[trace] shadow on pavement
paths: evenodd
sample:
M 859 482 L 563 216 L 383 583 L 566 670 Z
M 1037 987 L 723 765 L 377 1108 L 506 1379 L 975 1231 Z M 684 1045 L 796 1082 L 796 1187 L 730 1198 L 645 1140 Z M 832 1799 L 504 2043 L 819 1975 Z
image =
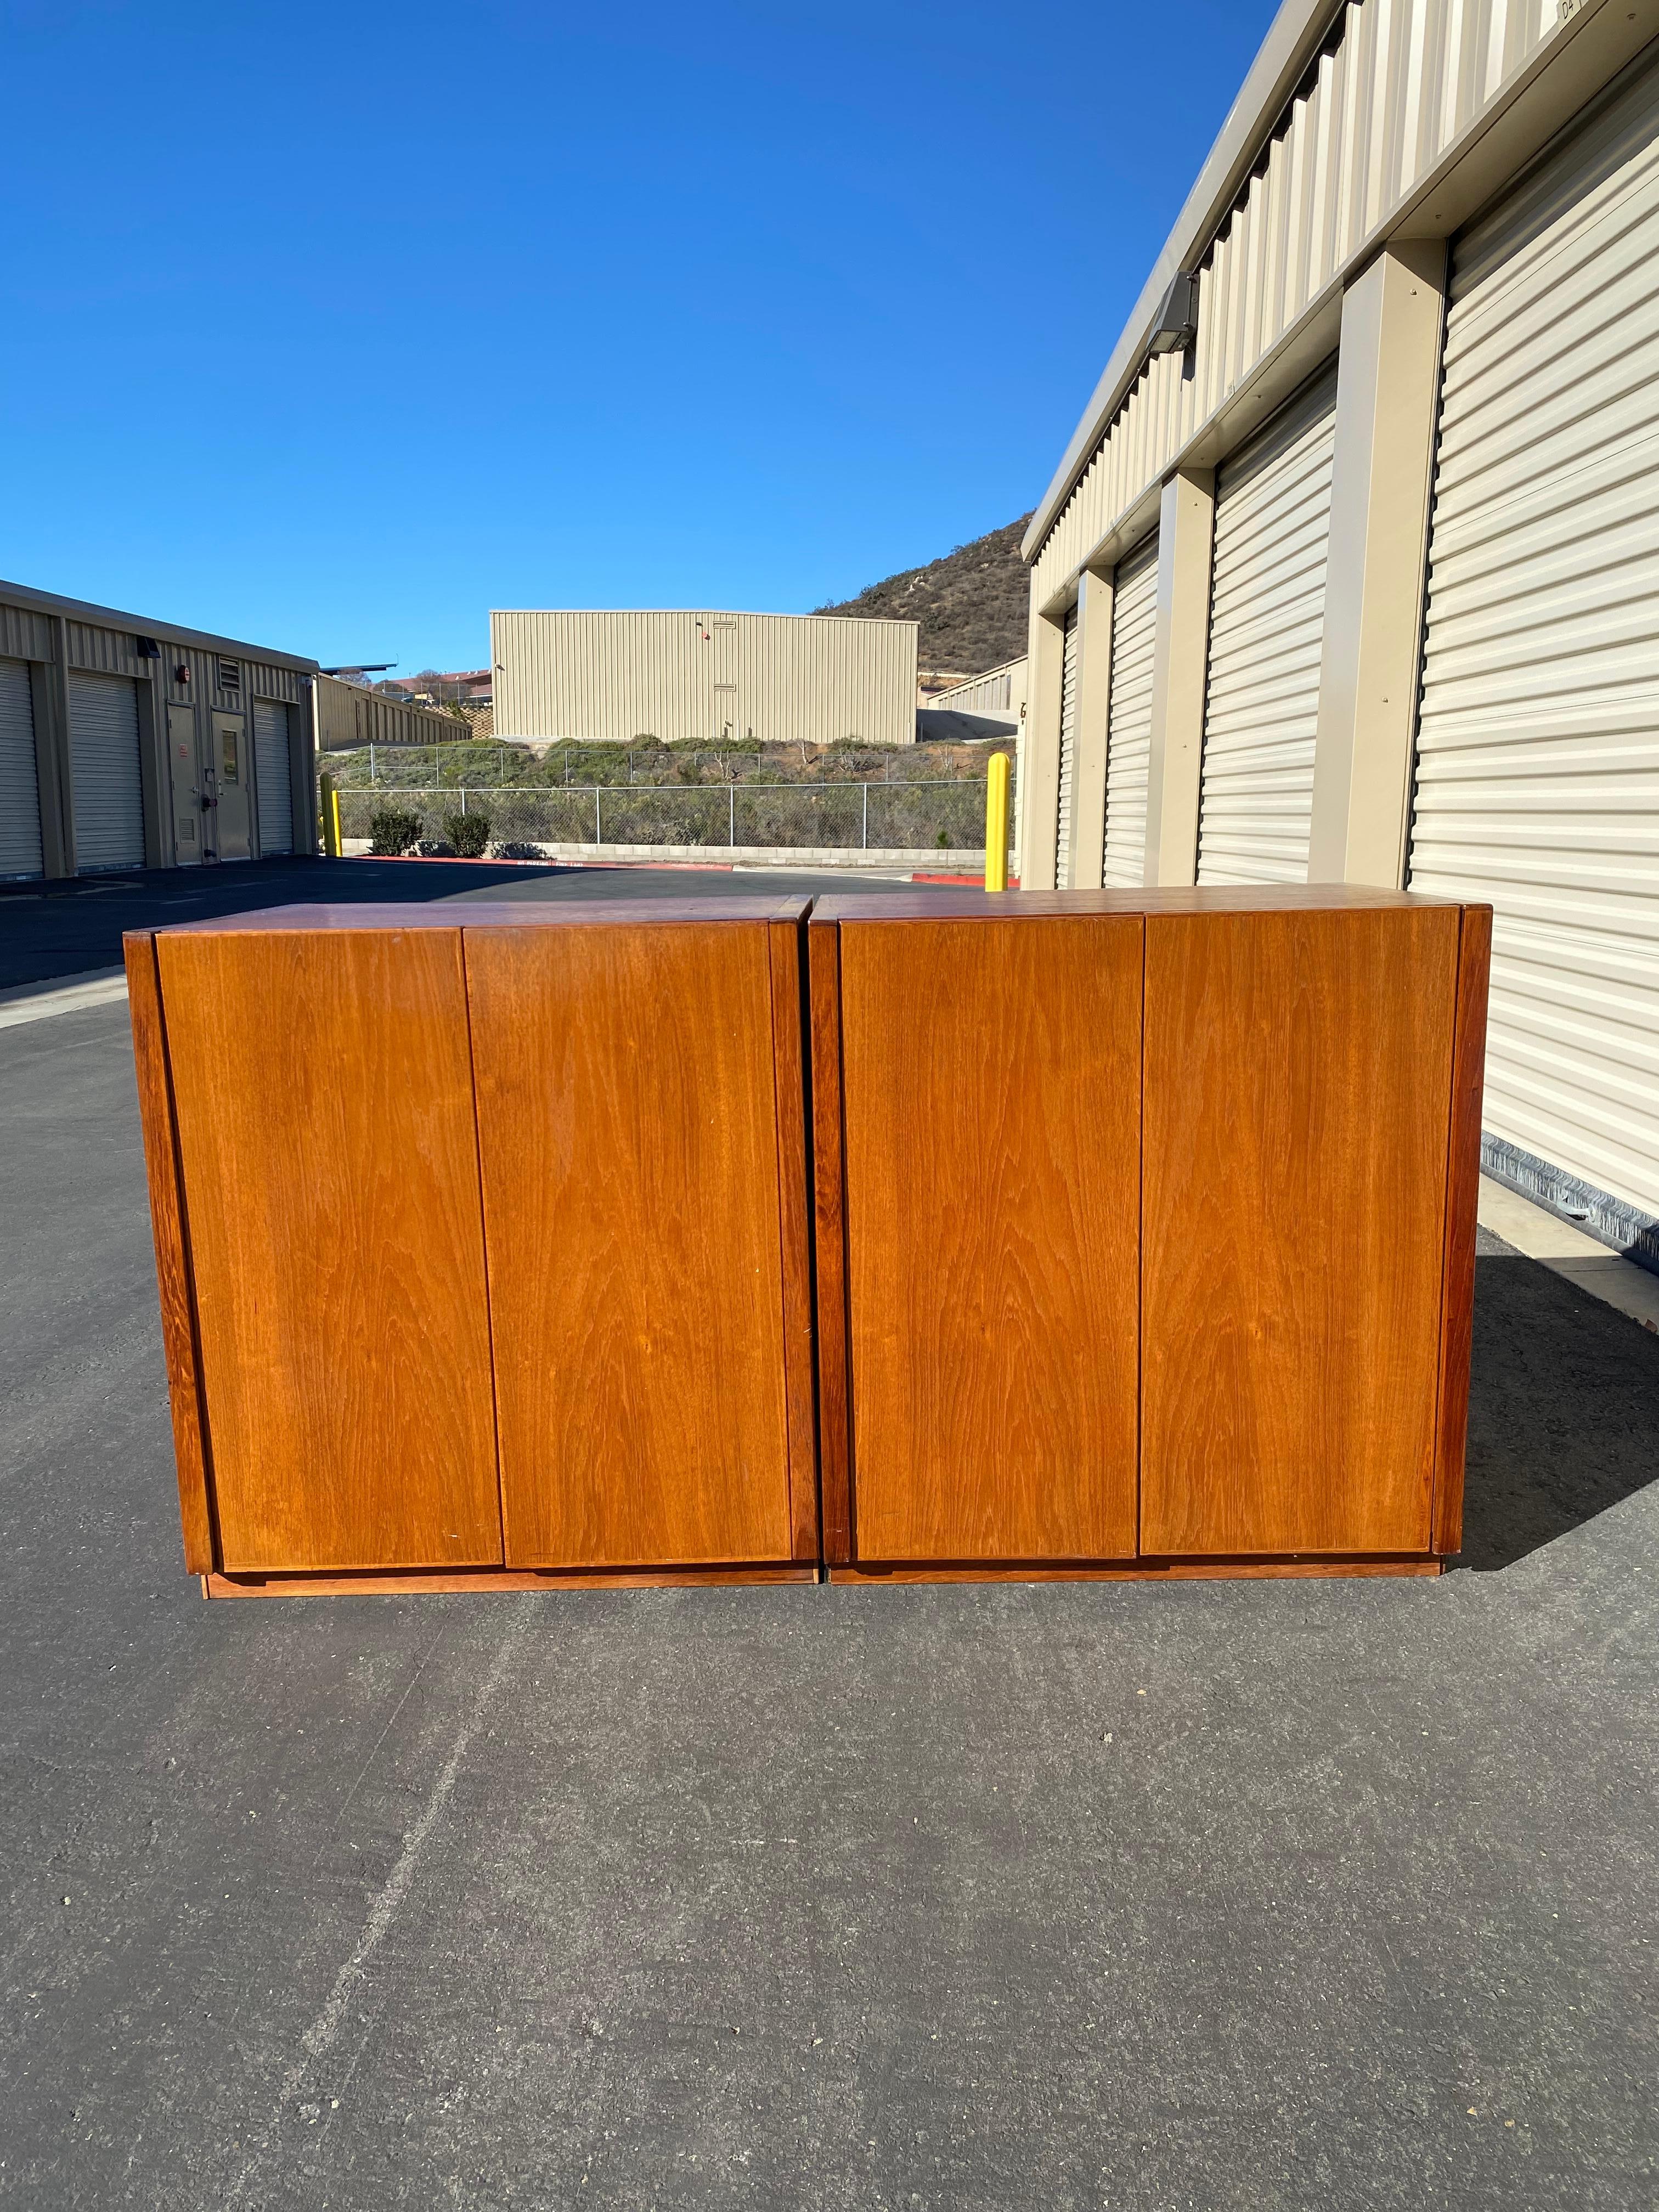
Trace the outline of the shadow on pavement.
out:
M 1659 1479 L 1659 1336 L 1520 1254 L 1489 1252 L 1478 1259 L 1462 1567 L 1485 1571 L 1504 1568 Z

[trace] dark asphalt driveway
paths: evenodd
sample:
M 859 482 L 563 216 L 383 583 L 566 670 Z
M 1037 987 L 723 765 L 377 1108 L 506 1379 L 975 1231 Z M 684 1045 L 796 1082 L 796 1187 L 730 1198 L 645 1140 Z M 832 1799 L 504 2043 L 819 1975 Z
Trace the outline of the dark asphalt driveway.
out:
M 744 1590 L 204 1604 L 182 1572 L 125 1009 L 118 1004 L 0 1032 L 0 2204 L 56 2208 L 728 2207 L 1174 2208 L 1638 2208 L 1659 2200 L 1655 1948 L 1658 1938 L 1659 1340 L 1518 1256 L 1481 1259 L 1469 1516 L 1471 1571 L 1440 1581 Z

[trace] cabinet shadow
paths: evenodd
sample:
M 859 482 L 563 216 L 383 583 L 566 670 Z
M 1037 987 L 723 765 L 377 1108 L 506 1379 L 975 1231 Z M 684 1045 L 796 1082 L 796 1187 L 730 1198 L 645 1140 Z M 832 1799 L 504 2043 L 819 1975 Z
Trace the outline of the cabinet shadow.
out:
M 1659 1479 L 1659 1336 L 1520 1253 L 1486 1249 L 1477 1261 L 1463 1546 L 1458 1565 L 1480 1571 L 1504 1569 Z

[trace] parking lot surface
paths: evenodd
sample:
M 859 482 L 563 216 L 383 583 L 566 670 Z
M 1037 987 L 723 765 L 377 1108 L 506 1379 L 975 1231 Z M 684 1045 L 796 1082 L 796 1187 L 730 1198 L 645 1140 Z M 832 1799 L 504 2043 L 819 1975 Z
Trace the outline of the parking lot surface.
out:
M 1489 1237 L 1480 1263 L 1466 1565 L 1441 1580 L 721 1590 L 206 1603 L 183 1572 L 125 1006 L 116 1003 L 0 1033 L 0 2205 L 58 2207 L 912 2207 L 1632 2209 L 1659 2198 L 1655 1948 L 1659 1940 L 1659 1339 Z

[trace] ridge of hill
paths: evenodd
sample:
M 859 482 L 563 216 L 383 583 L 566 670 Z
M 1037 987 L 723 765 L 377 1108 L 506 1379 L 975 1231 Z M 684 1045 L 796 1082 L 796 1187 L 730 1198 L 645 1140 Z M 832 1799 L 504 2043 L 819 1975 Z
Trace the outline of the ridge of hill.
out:
M 1018 551 L 1029 514 L 958 547 L 932 562 L 873 582 L 848 601 L 815 608 L 814 614 L 918 620 L 920 624 L 919 666 L 923 670 L 944 670 L 964 676 L 979 672 L 1024 654 L 1027 645 L 1029 571 Z

